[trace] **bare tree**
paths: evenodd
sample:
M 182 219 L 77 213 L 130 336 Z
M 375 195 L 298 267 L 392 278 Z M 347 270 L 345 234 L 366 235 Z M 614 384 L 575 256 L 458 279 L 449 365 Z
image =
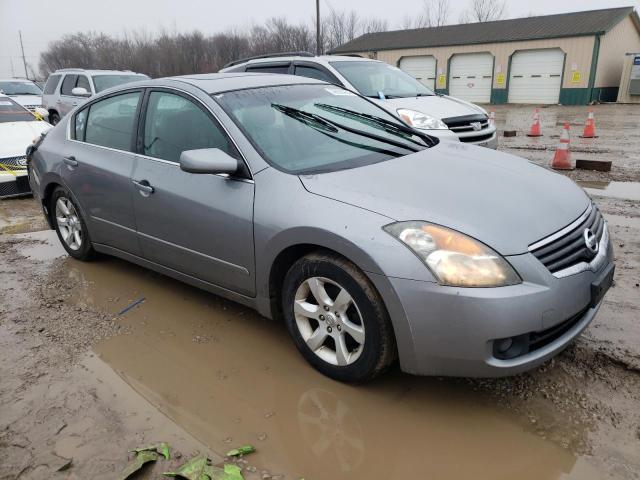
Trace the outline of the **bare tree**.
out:
M 44 76 L 57 69 L 70 67 L 127 70 L 132 70 L 154 77 L 213 72 L 217 71 L 230 61 L 250 56 L 289 51 L 315 51 L 314 26 L 309 23 L 291 24 L 284 18 L 272 18 L 245 31 L 233 30 L 208 36 L 199 31 L 181 32 L 162 29 L 157 34 L 150 34 L 146 31 L 126 32 L 119 38 L 95 32 L 83 32 L 66 35 L 50 44 L 40 57 L 39 69 Z M 347 42 L 365 33 L 384 31 L 388 29 L 387 21 L 374 18 L 363 19 L 354 11 L 332 11 L 322 20 L 325 33 L 323 43 L 324 49 L 330 49 Z
M 506 0 L 471 0 L 469 5 L 461 14 L 459 18 L 459 23 L 465 23 L 484 22 L 503 19 L 507 17 L 507 9 Z
M 406 13 L 401 22 L 401 28 L 405 29 L 435 27 L 442 26 L 448 24 L 451 11 L 450 3 L 449 0 L 423 0 L 422 9 L 418 15 L 412 17 L 407 14 Z

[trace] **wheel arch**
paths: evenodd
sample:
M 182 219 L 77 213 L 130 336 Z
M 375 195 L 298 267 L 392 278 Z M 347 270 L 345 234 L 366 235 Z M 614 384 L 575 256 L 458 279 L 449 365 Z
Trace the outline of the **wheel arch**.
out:
M 294 237 L 298 241 L 289 243 L 281 243 L 276 238 L 273 242 L 278 245 L 268 250 L 273 254 L 262 257 L 272 259 L 263 265 L 265 273 L 261 288 L 259 288 L 259 295 L 267 300 L 266 313 L 272 318 L 277 319 L 281 318 L 280 296 L 282 291 L 282 284 L 285 276 L 289 269 L 297 260 L 314 251 L 321 251 L 339 256 L 351 262 L 369 278 L 369 273 L 382 274 L 382 270 L 370 256 L 351 241 L 326 231 L 314 231 L 317 229 L 296 229 L 296 232 L 285 232 L 279 236 Z M 378 292 L 384 301 L 383 295 Z

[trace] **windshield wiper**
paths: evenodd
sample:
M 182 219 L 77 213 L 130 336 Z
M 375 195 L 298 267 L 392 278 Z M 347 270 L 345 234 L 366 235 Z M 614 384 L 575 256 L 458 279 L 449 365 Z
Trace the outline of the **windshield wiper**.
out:
M 408 141 L 420 146 L 425 146 L 429 147 L 434 146 L 433 140 L 428 136 L 416 131 L 412 128 L 374 115 L 358 112 L 342 107 L 326 104 L 314 104 L 315 107 L 358 121 L 375 128 L 380 128 L 388 132 L 399 136 Z M 423 143 L 418 142 L 408 137 L 416 136 L 421 139 Z
M 323 118 L 311 113 L 291 107 L 279 104 L 272 104 L 271 106 L 282 113 L 298 120 L 312 127 L 316 127 L 322 130 L 337 134 L 338 129 Z
M 400 141 L 393 140 L 373 133 L 366 132 L 361 130 L 346 126 L 337 122 L 330 120 L 322 116 L 292 107 L 272 103 L 272 107 L 281 112 L 315 128 L 318 127 L 324 129 L 333 133 L 337 133 L 339 129 L 384 143 L 415 152 L 421 151 L 420 149 Z M 333 126 L 333 130 L 328 129 Z

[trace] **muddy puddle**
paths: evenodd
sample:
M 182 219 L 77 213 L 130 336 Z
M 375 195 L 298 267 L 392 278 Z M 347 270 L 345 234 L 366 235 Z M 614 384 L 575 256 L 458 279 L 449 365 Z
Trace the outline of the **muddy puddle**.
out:
M 640 182 L 598 181 L 579 181 L 576 182 L 581 186 L 591 195 L 609 197 L 629 200 L 640 201 Z
M 529 479 L 601 478 L 585 459 L 535 433 L 511 412 L 500 409 L 462 382 L 443 379 L 411 377 L 396 371 L 367 386 L 348 386 L 329 380 L 310 368 L 293 347 L 283 326 L 260 317 L 248 309 L 119 260 L 107 258 L 88 264 L 65 259 L 57 275 L 80 281 L 73 301 L 80 306 L 96 306 L 116 315 L 127 306 L 144 298 L 142 302 L 119 317 L 129 333 L 107 339 L 93 348 L 98 357 L 116 372 L 135 392 L 213 451 L 222 452 L 246 442 L 256 446 L 259 452 L 248 458 L 259 473 L 262 469 L 291 478 L 336 479 L 347 478 L 389 479 L 394 478 L 520 478 Z

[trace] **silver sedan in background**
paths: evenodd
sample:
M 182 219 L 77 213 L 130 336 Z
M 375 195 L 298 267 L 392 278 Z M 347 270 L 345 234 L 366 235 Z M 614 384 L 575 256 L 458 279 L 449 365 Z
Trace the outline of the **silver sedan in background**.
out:
M 105 91 L 72 112 L 31 149 L 28 166 L 33 190 L 67 252 L 76 259 L 88 260 L 97 252 L 117 256 L 252 307 L 267 317 L 283 319 L 299 351 L 317 370 L 340 381 L 367 382 L 399 360 L 401 370 L 423 375 L 492 376 L 512 374 L 532 368 L 558 353 L 592 321 L 613 278 L 612 250 L 605 221 L 583 190 L 566 178 L 517 157 L 461 143 L 442 142 L 408 126 L 371 101 L 345 89 L 316 80 L 291 76 L 240 73 L 201 75 L 144 81 Z

